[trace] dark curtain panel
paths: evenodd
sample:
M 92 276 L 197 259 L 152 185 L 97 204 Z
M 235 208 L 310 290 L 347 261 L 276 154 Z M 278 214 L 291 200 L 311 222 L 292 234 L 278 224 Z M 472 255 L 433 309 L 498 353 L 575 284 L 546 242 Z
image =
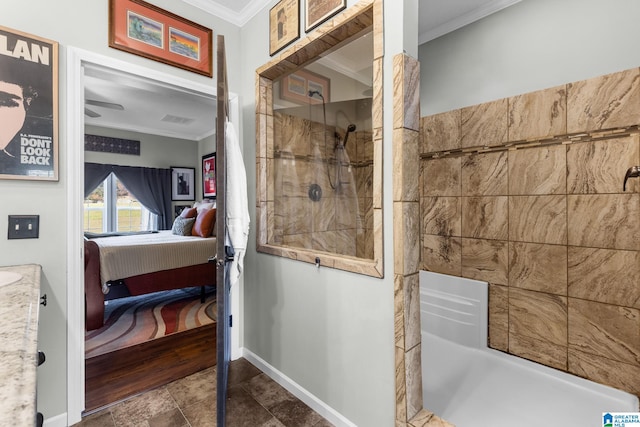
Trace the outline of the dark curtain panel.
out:
M 112 171 L 112 165 L 91 163 L 85 163 L 84 184 L 84 198 L 88 197 L 95 189 L 99 185 L 103 182 Z
M 112 171 L 128 190 L 151 212 L 157 215 L 158 225 L 159 230 L 171 229 L 172 223 L 171 200 L 171 169 L 166 169 L 110 165 L 91 163 L 85 163 L 85 198 L 109 175 Z
M 126 187 L 148 210 L 157 215 L 158 219 L 158 230 L 165 230 L 170 229 L 173 221 L 171 209 L 171 173 L 170 169 L 161 169 L 140 167 L 118 166 L 113 166 L 113 171 Z

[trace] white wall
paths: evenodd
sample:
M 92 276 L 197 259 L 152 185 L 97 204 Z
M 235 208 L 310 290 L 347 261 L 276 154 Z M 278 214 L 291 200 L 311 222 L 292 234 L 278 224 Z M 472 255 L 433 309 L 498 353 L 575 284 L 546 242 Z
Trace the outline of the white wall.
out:
M 394 425 L 395 395 L 394 381 L 393 286 L 391 159 L 384 163 L 384 195 L 385 278 L 378 279 L 264 254 L 255 252 L 256 217 L 255 172 L 255 70 L 272 59 L 268 56 L 268 7 L 243 27 L 242 31 L 241 112 L 243 124 L 244 157 L 248 175 L 251 230 L 245 264 L 247 268 L 244 281 L 244 347 L 257 355 L 355 424 L 369 427 Z M 391 114 L 385 117 L 385 156 L 391 154 Z M 304 25 L 304 1 L 301 5 L 301 25 Z M 385 76 L 392 74 L 385 68 Z M 350 0 L 348 6 L 356 3 Z
M 512 6 L 471 25 L 420 46 L 419 57 L 421 64 L 421 110 L 423 116 L 568 83 L 635 67 L 640 66 L 640 51 L 638 44 L 640 29 L 637 19 L 640 14 L 640 2 L 633 0 L 602 1 L 598 0 L 524 0 Z
M 46 0 L 26 0 L 1 9 L 0 25 L 54 40 L 60 43 L 60 85 L 59 182 L 45 182 L 0 180 L 0 236 L 7 236 L 7 214 L 40 214 L 40 239 L 16 240 L 7 241 L 5 237 L 0 237 L 0 265 L 35 263 L 43 265 L 42 292 L 48 294 L 48 305 L 40 309 L 39 348 L 47 354 L 47 362 L 38 369 L 38 409 L 48 419 L 64 417 L 67 409 L 66 392 L 67 387 L 66 350 L 67 289 L 66 260 L 68 233 L 66 228 L 67 190 L 66 171 L 68 167 L 76 168 L 82 165 L 67 165 L 66 157 L 69 144 L 81 144 L 83 141 L 69 141 L 67 137 L 65 108 L 66 78 L 66 47 L 73 46 L 205 84 L 215 84 L 215 80 L 117 50 L 108 47 L 108 0 L 79 1 L 71 0 L 50 1 Z M 239 28 L 183 3 L 170 0 L 152 0 L 156 5 L 213 29 L 216 34 L 225 34 L 229 52 L 240 51 Z M 238 77 L 239 59 L 231 55 L 228 60 L 231 90 L 236 92 L 240 82 Z

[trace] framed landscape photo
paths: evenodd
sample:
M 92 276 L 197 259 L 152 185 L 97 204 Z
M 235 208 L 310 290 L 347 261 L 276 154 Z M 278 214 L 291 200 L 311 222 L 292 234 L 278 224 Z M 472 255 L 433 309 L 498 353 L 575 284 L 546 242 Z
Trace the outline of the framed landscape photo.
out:
M 171 167 L 171 173 L 172 201 L 195 201 L 195 168 L 183 167 Z
M 288 75 L 283 78 L 280 84 L 280 98 L 298 103 L 309 104 L 315 104 L 320 103 L 324 100 L 325 103 L 330 102 L 330 80 L 324 76 L 305 70 L 300 70 Z M 313 92 L 313 96 L 308 95 Z
M 202 167 L 203 189 L 203 198 L 216 198 L 216 154 L 212 153 L 202 157 Z
M 307 0 L 305 12 L 306 22 L 305 31 L 308 32 L 336 14 L 346 8 L 346 0 Z
M 212 30 L 141 0 L 109 0 L 109 47 L 124 51 L 210 77 L 213 77 L 212 54 Z
M 270 9 L 269 20 L 269 37 L 270 55 L 273 55 L 287 46 L 294 41 L 299 38 L 300 34 L 299 15 L 299 0 L 280 0 L 277 4 Z
M 0 179 L 58 181 L 58 104 L 59 100 L 58 85 L 58 43 L 37 36 L 0 26 L 0 99 L 0 148 Z

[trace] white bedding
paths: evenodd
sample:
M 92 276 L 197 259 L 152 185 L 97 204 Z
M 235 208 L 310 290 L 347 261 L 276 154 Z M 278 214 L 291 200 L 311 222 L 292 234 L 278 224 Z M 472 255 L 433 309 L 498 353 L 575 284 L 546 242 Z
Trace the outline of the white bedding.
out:
M 102 284 L 110 281 L 148 273 L 206 263 L 208 259 L 216 254 L 216 237 L 205 238 L 193 236 L 179 236 L 172 234 L 170 229 L 156 233 L 97 238 L 92 240 L 100 247 L 100 267 Z

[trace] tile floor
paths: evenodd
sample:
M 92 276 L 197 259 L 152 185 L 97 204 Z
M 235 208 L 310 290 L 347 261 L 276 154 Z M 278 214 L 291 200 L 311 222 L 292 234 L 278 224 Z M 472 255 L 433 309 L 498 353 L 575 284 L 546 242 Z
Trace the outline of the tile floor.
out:
M 84 418 L 74 427 L 119 427 L 123 426 L 144 427 L 216 427 L 216 368 L 212 367 L 96 412 Z M 245 359 L 241 358 L 230 363 L 227 414 L 227 427 L 329 427 L 334 426 Z

